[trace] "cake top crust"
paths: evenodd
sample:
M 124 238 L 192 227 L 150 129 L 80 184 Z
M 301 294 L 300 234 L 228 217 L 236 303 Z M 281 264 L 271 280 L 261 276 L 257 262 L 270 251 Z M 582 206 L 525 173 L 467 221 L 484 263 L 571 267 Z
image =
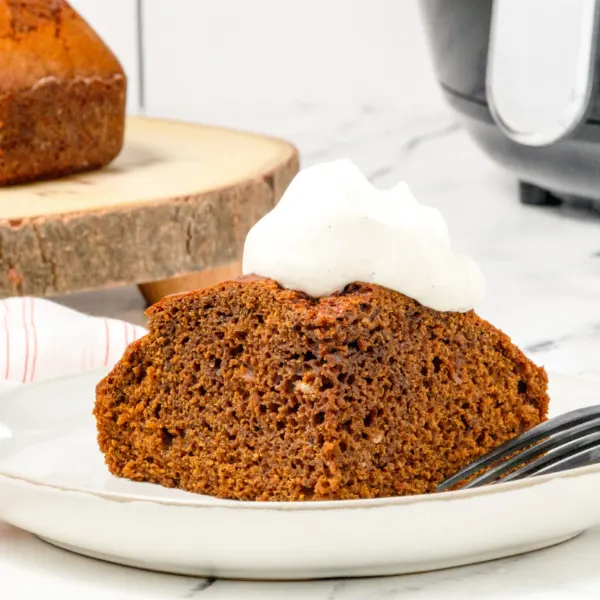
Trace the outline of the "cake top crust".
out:
M 65 0 L 0 0 L 0 95 L 25 90 L 55 80 L 83 79 L 125 77 L 123 69 L 116 57 L 97 34 Z

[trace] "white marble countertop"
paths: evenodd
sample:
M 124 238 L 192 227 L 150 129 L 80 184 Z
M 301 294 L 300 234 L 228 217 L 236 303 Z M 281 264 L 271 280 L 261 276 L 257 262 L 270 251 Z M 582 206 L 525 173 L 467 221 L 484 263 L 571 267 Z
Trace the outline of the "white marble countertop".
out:
M 488 296 L 478 312 L 510 335 L 533 359 L 550 369 L 600 380 L 600 216 L 567 210 L 525 207 L 518 202 L 516 181 L 485 158 L 445 111 L 435 115 L 407 116 L 400 111 L 369 106 L 330 110 L 304 104 L 292 113 L 247 121 L 253 129 L 287 137 L 301 149 L 303 165 L 343 157 L 352 158 L 378 186 L 389 186 L 404 178 L 421 201 L 439 207 L 447 221 L 454 240 L 481 264 L 488 282 Z M 336 600 L 457 599 L 471 596 L 504 599 L 600 598 L 600 527 L 570 542 L 532 554 L 469 567 L 401 577 L 292 583 L 235 582 L 203 580 L 138 571 L 76 556 L 43 543 L 32 536 L 0 523 L 0 596 L 4 600 L 55 597 L 70 600 L 157 598 Z M 60 302 L 92 313 L 115 316 L 143 323 L 143 302 L 135 287 L 63 297 Z

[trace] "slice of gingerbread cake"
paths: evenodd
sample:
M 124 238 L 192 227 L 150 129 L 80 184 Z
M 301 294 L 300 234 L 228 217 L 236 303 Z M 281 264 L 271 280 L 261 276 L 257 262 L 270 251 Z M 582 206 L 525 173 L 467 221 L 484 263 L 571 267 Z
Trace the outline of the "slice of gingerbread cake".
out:
M 486 452 L 544 420 L 548 410 L 547 373 L 527 359 L 506 335 L 475 314 L 469 305 L 483 294 L 482 275 L 471 260 L 451 250 L 440 214 L 405 197 L 406 188 L 385 192 L 370 190 L 351 164 L 342 161 L 301 171 L 278 206 L 249 233 L 244 260 L 244 271 L 259 273 L 202 290 L 168 297 L 149 309 L 149 334 L 129 346 L 121 360 L 98 386 L 95 410 L 101 450 L 113 475 L 224 498 L 267 501 L 359 499 L 433 492 L 440 482 Z M 308 198 L 312 188 L 321 199 Z

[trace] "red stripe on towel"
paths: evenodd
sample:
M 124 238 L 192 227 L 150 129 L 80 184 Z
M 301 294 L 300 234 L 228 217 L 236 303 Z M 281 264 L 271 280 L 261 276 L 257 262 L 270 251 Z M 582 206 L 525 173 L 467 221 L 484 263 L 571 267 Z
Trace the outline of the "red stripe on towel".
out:
M 9 379 L 10 369 L 10 335 L 8 322 L 9 310 L 9 306 L 5 299 L 3 303 L 6 309 L 4 320 L 4 327 L 6 335 L 6 360 L 5 379 Z
M 30 379 L 31 383 L 34 379 L 36 368 L 38 349 L 37 331 L 36 329 L 34 317 L 34 305 L 35 301 L 32 297 L 31 303 L 30 320 L 32 329 L 33 337 L 33 350 L 32 367 L 31 372 Z
M 109 357 L 109 345 L 110 339 L 108 321 L 105 317 L 104 321 L 105 325 L 106 338 L 105 353 L 104 362 L 104 366 L 107 366 Z
M 22 383 L 26 383 L 29 360 L 29 332 L 27 323 L 26 300 L 23 300 L 23 322 L 25 337 L 25 361 L 23 375 L 22 379 Z

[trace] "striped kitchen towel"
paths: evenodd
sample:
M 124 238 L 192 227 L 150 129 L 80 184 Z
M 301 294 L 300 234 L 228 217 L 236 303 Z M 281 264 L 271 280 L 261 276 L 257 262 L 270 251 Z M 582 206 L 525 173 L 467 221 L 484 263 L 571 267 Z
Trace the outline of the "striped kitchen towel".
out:
M 45 299 L 28 297 L 0 299 L 0 392 L 21 385 L 74 374 L 79 372 L 111 366 L 118 361 L 128 344 L 147 333 L 145 329 L 123 321 L 90 316 L 65 307 Z

